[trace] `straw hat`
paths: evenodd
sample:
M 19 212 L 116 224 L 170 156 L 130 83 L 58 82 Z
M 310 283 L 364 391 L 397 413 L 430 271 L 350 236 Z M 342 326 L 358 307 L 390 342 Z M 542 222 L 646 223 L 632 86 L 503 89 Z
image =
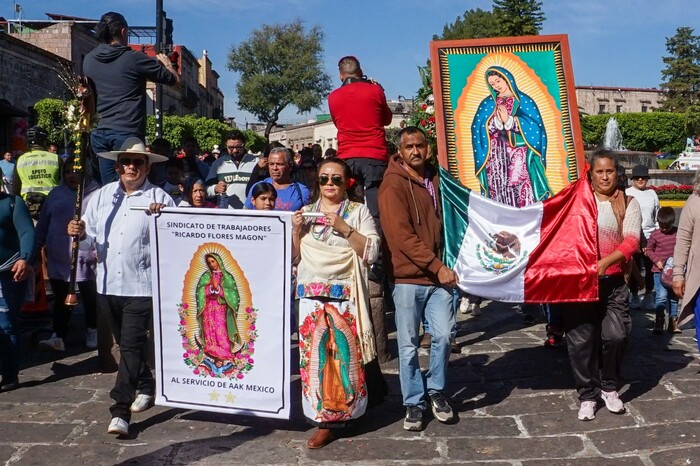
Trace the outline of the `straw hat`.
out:
M 122 145 L 121 150 L 116 151 L 102 152 L 98 154 L 101 157 L 112 160 L 118 160 L 119 155 L 124 154 L 138 154 L 147 156 L 150 163 L 166 162 L 169 157 L 146 151 L 146 148 L 143 142 L 137 137 L 131 137 L 126 139 Z

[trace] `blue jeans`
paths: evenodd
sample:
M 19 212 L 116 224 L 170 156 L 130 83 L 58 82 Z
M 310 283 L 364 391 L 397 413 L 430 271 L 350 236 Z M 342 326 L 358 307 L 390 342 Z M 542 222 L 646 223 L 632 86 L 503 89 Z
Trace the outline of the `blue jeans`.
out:
M 455 315 L 452 292 L 437 286 L 405 284 L 395 284 L 393 294 L 398 341 L 400 380 L 404 406 L 417 406 L 422 409 L 426 408 L 425 393 L 431 394 L 444 391 L 450 352 L 450 340 L 454 325 Z M 421 371 L 417 354 L 419 327 L 424 315 L 428 323 L 431 336 L 430 360 L 428 372 L 424 375 Z
M 453 297 L 452 301 L 453 311 L 453 317 L 454 315 L 452 330 L 451 335 L 451 339 L 456 337 L 457 330 L 456 317 L 456 312 L 459 307 L 460 303 L 460 296 L 459 291 L 455 288 L 453 291 Z M 422 324 L 424 333 L 430 334 L 430 325 L 424 312 L 422 319 Z
M 678 300 L 674 293 L 669 293 L 669 291 L 661 282 L 661 273 L 655 272 L 653 274 L 653 278 L 656 292 L 655 303 L 656 317 L 661 318 L 665 317 L 665 311 L 668 312 L 669 317 L 673 318 L 677 318 L 678 314 Z
M 99 156 L 99 153 L 117 150 L 120 150 L 125 140 L 131 137 L 138 137 L 144 142 L 144 135 L 129 132 L 107 129 L 96 129 L 91 132 L 90 139 L 93 151 L 98 155 L 98 165 L 100 177 L 102 185 L 118 180 L 118 176 L 115 170 L 115 161 L 108 159 Z M 94 178 L 99 179 L 96 175 Z
M 0 299 L 0 373 L 4 381 L 8 382 L 17 378 L 19 372 L 20 350 L 21 349 L 18 322 L 22 303 L 27 283 L 26 281 L 15 282 L 12 277 L 13 275 L 11 271 L 0 272 L 0 286 L 2 289 Z

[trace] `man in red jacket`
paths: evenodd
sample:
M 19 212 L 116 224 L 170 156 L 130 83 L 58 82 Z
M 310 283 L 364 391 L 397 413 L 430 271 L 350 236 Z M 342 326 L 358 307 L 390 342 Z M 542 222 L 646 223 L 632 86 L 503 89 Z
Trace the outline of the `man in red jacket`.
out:
M 345 160 L 351 169 L 353 178 L 363 187 L 367 205 L 379 228 L 378 190 L 386 168 L 388 159 L 386 140 L 385 127 L 391 123 L 392 114 L 387 104 L 383 89 L 379 84 L 365 77 L 358 60 L 352 56 L 346 56 L 340 60 L 338 64 L 341 86 L 330 94 L 328 100 L 330 113 L 338 132 L 338 157 Z

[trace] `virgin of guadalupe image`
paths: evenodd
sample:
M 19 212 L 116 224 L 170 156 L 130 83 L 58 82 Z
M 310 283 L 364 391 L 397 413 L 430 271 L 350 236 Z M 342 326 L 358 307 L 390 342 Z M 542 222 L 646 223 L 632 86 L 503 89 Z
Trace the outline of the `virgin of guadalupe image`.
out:
M 195 339 L 205 356 L 202 363 L 206 365 L 215 373 L 221 373 L 232 366 L 231 359 L 241 344 L 241 338 L 236 320 L 240 303 L 239 291 L 233 275 L 225 269 L 221 257 L 215 253 L 208 253 L 204 257 L 208 269 L 201 275 L 196 286 L 196 302 L 197 310 L 196 317 L 199 329 Z
M 535 101 L 529 96 L 519 90 L 512 74 L 505 68 L 498 66 L 490 66 L 484 74 L 490 95 L 481 102 L 474 117 L 471 129 L 474 152 L 475 170 L 483 195 L 498 202 L 516 207 L 522 207 L 544 200 L 553 194 L 545 174 L 546 161 L 547 137 L 542 117 Z
M 316 408 L 317 412 L 322 411 L 341 414 L 348 414 L 355 398 L 355 391 L 352 385 L 350 374 L 351 349 L 345 334 L 336 327 L 335 317 L 327 311 L 324 316 L 327 328 L 320 339 L 319 346 L 319 362 L 320 392 Z

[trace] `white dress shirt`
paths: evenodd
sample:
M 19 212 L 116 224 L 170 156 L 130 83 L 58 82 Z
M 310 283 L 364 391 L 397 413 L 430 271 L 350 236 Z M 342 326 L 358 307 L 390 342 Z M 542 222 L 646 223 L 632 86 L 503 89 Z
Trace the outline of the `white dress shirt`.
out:
M 149 226 L 149 218 L 143 210 L 130 210 L 135 206 L 147 207 L 152 203 L 160 203 L 170 207 L 175 207 L 173 200 L 165 191 L 146 180 L 140 189 L 129 195 L 125 193 L 119 181 L 107 184 L 92 196 L 82 218 L 85 223 L 86 238 L 80 242 L 80 249 L 95 247 L 97 252 L 97 290 L 99 294 L 132 297 L 145 297 L 152 296 L 151 278 L 151 260 Z

